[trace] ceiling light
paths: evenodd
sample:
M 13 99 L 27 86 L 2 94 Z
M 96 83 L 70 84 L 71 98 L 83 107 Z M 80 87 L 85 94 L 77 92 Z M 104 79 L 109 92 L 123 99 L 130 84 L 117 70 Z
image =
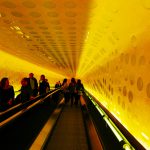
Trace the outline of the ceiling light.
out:
M 29 35 L 25 35 L 25 36 L 28 40 L 30 37 Z
M 23 32 L 19 31 L 18 31 L 15 33 L 23 35 Z
M 14 30 L 14 27 L 11 26 L 10 28 L 13 30 Z
M 14 26 L 14 29 L 18 30 L 17 31 L 21 30 L 18 26 Z
M 147 140 L 149 140 L 149 137 L 143 132 L 141 132 L 142 136 Z

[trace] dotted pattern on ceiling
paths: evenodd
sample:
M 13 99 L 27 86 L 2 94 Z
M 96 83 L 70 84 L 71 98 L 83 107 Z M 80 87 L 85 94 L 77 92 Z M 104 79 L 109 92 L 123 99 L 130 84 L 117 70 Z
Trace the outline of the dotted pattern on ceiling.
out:
M 76 72 L 79 61 L 80 56 L 85 35 L 86 35 L 86 28 L 88 20 L 88 14 L 90 7 L 90 0 L 57 0 L 53 1 L 45 0 L 22 0 L 24 1 L 17 0 L 13 1 L 5 0 L 0 1 L 0 30 L 1 34 L 0 41 L 0 48 L 14 55 L 22 58 L 36 64 L 43 66 L 48 69 L 64 74 L 68 76 L 75 76 Z M 3 46 L 7 44 L 7 47 Z M 6 28 L 2 29 L 1 27 Z

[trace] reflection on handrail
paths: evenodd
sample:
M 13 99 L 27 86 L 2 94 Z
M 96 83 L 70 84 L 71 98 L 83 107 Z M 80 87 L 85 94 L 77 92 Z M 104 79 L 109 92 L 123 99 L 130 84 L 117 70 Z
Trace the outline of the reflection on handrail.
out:
M 115 130 L 114 126 L 110 123 L 109 119 L 105 116 L 104 115 L 104 120 L 105 120 L 107 124 L 113 132 L 119 141 L 119 142 L 123 141 L 123 139 L 121 135 Z
M 97 109 L 98 111 L 101 115 L 102 116 L 106 123 L 110 128 L 120 143 L 121 142 L 123 145 L 123 149 L 128 150 L 135 150 L 135 149 L 129 142 L 126 138 L 117 127 L 108 116 L 106 113 L 100 106 L 92 97 L 86 90 L 86 94 Z
M 27 107 L 21 110 L 10 117 L 5 120 L 1 122 L 0 123 L 0 128 L 4 126 L 6 124 L 13 120 L 22 115 L 33 107 L 39 104 L 45 100 L 47 98 L 60 90 L 59 88 L 58 90 L 56 90 L 52 92 L 43 98 L 40 99 L 35 102 Z
M 23 105 L 24 105 L 30 101 L 28 101 L 24 103 L 20 103 L 12 107 L 11 107 L 8 109 L 2 112 L 0 112 L 0 116 L 1 116 L 9 112 L 10 111 L 11 111 Z M 37 96 L 33 98 L 35 99 L 32 99 L 32 101 L 36 100 L 39 96 L 40 98 L 40 95 Z
M 46 143 L 52 131 L 53 130 L 56 123 L 59 117 L 63 107 L 64 101 L 64 97 L 59 103 L 57 107 L 51 115 L 50 117 L 45 124 L 36 138 L 29 149 L 29 150 L 33 150 L 37 149 L 39 150 L 43 150 L 45 145 L 46 145 Z
M 9 112 L 9 111 L 13 111 L 12 110 L 17 108 L 30 102 L 30 100 L 24 103 L 20 103 L 12 107 L 11 107 L 8 109 L 4 111 L 0 112 L 0 116 L 1 116 Z M 36 98 L 43 96 L 41 95 L 37 95 L 38 96 L 34 97 L 34 99 L 31 100 L 33 101 L 38 99 Z M 14 92 L 20 92 L 20 90 L 16 91 Z M 55 91 L 53 90 L 51 91 L 49 92 L 51 92 Z M 48 91 L 47 95 L 49 93 Z
M 11 111 L 16 108 L 22 105 L 22 103 L 20 103 L 16 105 L 2 112 L 0 112 L 0 116 L 1 116 L 9 112 L 10 111 Z

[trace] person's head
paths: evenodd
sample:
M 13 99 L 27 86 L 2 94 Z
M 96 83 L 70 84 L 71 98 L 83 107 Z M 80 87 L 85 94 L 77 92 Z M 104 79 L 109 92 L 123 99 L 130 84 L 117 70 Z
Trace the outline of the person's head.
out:
M 43 81 L 45 80 L 45 75 L 41 75 L 40 79 Z
M 31 72 L 29 75 L 29 78 L 33 78 L 34 76 L 33 72 L 32 74 Z
M 2 78 L 0 84 L 1 82 L 1 87 L 3 88 L 7 88 L 9 85 L 9 79 L 7 77 L 3 77 L 5 78 Z
M 67 82 L 67 81 L 66 77 L 63 81 L 63 84 Z M 59 82 L 60 82 L 60 81 L 59 80 Z
M 75 78 L 72 78 L 71 81 L 72 83 L 76 83 Z
M 81 80 L 79 78 L 77 81 L 77 84 L 81 84 Z
M 28 84 L 28 78 L 23 78 L 21 81 L 21 85 L 23 86 L 27 86 Z

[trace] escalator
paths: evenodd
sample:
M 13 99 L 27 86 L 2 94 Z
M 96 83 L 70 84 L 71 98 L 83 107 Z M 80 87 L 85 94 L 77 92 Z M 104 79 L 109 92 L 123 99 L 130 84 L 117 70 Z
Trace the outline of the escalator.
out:
M 45 146 L 44 144 L 43 150 L 71 149 L 72 150 L 86 150 L 90 149 L 95 150 L 136 150 L 145 150 L 141 144 L 132 136 L 123 132 L 123 130 L 119 130 L 117 127 L 106 114 L 102 114 L 98 111 L 100 106 L 96 105 L 95 106 L 86 94 L 84 94 L 84 95 L 81 99 L 81 107 L 75 107 L 77 106 L 72 107 L 68 104 L 64 106 L 63 110 L 53 130 L 50 134 L 48 140 L 47 139 Z
M 43 126 L 54 110 L 57 106 L 57 105 L 62 98 L 62 94 L 59 92 L 57 92 L 45 98 L 44 101 L 40 101 L 40 103 L 35 106 L 27 111 L 28 107 L 32 107 L 27 105 L 25 109 L 24 107 L 20 116 L 14 119 L 13 119 L 4 125 L 0 126 L 0 148 L 2 150 L 11 150 L 9 149 L 18 150 L 25 150 L 29 149 L 31 145 L 39 133 Z M 0 125 L 4 122 L 6 122 L 4 121 L 2 122 L 0 122 Z M 34 102 L 37 103 L 37 101 Z M 31 105 L 33 105 L 32 102 Z
M 81 108 L 78 106 L 72 106 L 72 107 L 68 104 L 66 105 L 65 105 L 62 112 L 54 129 L 47 142 L 45 148 L 44 146 L 44 150 L 67 150 L 65 149 L 74 150 L 88 150 L 89 148 L 85 129 L 82 114 Z
M 105 115 L 101 115 L 98 111 L 96 104 L 95 106 L 86 94 L 81 98 L 81 104 L 77 106 L 73 105 L 72 108 L 69 103 L 65 105 L 62 99 L 63 96 L 61 92 L 53 94 L 41 103 L 25 113 L 20 117 L 0 128 L 0 149 L 3 150 L 11 149 L 20 150 L 28 150 L 26 149 L 35 150 L 55 150 L 59 149 L 64 150 L 98 150 L 132 150 L 139 149 L 134 145 L 136 148 L 126 142 L 126 140 L 119 140 L 113 132 L 106 120 L 108 119 Z M 49 130 L 45 130 L 45 126 L 47 129 Z M 51 128 L 51 130 L 48 129 Z

